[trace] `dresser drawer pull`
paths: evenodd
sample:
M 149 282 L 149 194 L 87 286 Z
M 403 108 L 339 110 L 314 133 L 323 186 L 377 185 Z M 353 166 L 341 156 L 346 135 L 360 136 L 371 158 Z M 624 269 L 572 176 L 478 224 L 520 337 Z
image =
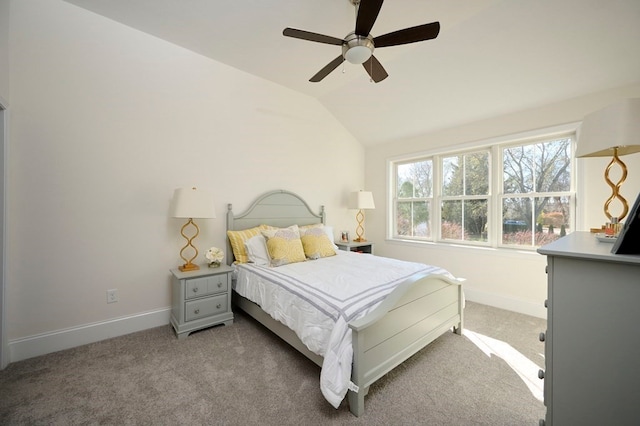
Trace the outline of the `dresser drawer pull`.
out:
M 198 308 L 194 310 L 194 314 L 199 314 L 200 313 L 200 309 Z
M 218 288 L 221 288 L 223 284 L 224 283 L 220 282 L 218 284 Z
M 539 368 L 538 374 L 538 378 L 540 379 L 544 379 L 545 374 L 544 370 L 540 369 Z
M 544 303 L 544 307 L 547 308 L 548 306 L 548 299 L 545 299 Z
M 193 290 L 194 293 L 197 293 L 199 291 L 198 287 L 194 287 Z
M 546 337 L 545 333 L 543 332 L 542 331 L 539 335 L 539 340 L 542 342 L 544 342 Z

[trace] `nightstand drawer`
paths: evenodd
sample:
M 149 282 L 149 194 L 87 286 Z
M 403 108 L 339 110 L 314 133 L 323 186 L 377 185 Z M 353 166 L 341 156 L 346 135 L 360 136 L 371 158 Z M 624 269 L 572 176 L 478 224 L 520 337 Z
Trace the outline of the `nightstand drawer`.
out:
M 216 293 L 227 292 L 228 286 L 228 274 L 219 274 L 211 276 L 187 280 L 185 288 L 186 293 L 185 295 L 185 299 L 190 299 Z
M 216 296 L 192 301 L 185 303 L 185 321 L 190 321 L 226 312 L 227 310 L 228 296 L 227 293 Z

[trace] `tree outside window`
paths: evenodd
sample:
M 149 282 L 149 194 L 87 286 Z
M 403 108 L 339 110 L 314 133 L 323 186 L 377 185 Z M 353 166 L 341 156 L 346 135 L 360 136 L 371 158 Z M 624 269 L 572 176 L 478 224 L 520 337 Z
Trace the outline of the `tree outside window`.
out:
M 567 234 L 571 229 L 571 138 L 567 137 L 543 142 L 504 148 L 502 152 L 503 167 L 502 230 L 502 243 L 508 245 L 538 246 L 543 245 Z
M 487 227 L 489 198 L 489 152 L 485 151 L 442 157 L 442 195 L 441 224 L 441 238 L 466 241 L 484 242 L 488 241 Z
M 423 160 L 421 161 L 397 165 L 396 180 L 397 184 L 396 193 L 396 218 L 395 223 L 396 235 L 404 237 L 415 237 L 427 239 L 431 239 L 431 207 L 433 187 L 433 160 Z

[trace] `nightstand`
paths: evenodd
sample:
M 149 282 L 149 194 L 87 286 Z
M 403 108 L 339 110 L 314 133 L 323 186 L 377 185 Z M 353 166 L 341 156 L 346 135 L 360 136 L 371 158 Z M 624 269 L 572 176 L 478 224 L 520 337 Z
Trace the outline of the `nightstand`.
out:
M 334 242 L 339 248 L 341 250 L 356 252 L 360 253 L 373 254 L 373 242 L 358 242 L 352 241 L 348 242 L 340 241 Z
M 191 332 L 219 324 L 231 325 L 233 321 L 233 313 L 231 309 L 231 301 L 232 281 L 231 274 L 233 269 L 225 264 L 213 269 L 204 264 L 198 271 L 183 272 L 178 269 L 172 269 L 172 300 L 171 323 L 179 339 L 187 337 Z

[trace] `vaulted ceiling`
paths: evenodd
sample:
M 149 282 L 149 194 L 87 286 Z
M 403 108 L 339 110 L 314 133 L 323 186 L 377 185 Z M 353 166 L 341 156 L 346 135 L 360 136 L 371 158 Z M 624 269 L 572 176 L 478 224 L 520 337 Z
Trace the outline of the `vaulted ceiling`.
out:
M 71 3 L 231 66 L 316 98 L 363 144 L 372 145 L 415 136 L 465 123 L 510 113 L 640 81 L 640 0 L 386 0 L 371 32 L 374 37 L 396 30 L 435 21 L 440 21 L 441 31 L 437 39 L 413 44 L 376 49 L 374 53 L 390 76 L 380 83 L 372 83 L 362 66 L 345 63 L 317 84 L 308 79 L 341 53 L 340 47 L 284 37 L 281 33 L 286 26 L 342 38 L 355 28 L 355 9 L 349 0 L 65 0 Z

